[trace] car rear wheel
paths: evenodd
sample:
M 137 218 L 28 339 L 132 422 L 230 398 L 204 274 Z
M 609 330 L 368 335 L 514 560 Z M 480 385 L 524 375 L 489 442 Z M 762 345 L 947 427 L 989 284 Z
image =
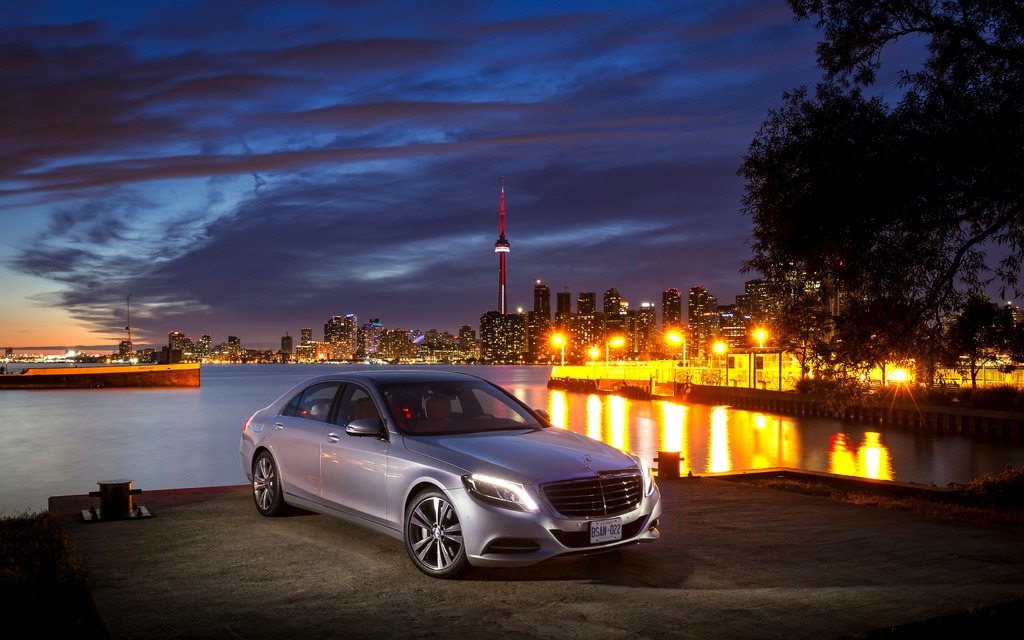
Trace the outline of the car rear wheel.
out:
M 262 451 L 256 458 L 253 464 L 252 483 L 253 496 L 256 507 L 262 516 L 273 517 L 284 515 L 288 512 L 288 507 L 284 501 L 279 475 L 273 457 L 266 451 Z
M 468 568 L 461 524 L 457 511 L 446 495 L 439 491 L 431 490 L 420 494 L 411 502 L 406 512 L 405 525 L 405 544 L 407 551 L 415 566 L 425 574 L 438 578 L 451 578 L 460 574 Z

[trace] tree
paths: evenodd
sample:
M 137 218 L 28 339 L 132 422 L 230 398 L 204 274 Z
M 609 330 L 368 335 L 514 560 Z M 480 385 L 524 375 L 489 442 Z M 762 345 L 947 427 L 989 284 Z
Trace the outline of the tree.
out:
M 962 312 L 952 320 L 945 333 L 946 353 L 946 364 L 970 378 L 972 388 L 976 388 L 978 375 L 985 365 L 1003 360 L 1015 347 L 1017 329 L 1011 309 L 1004 305 L 995 304 L 983 296 L 972 296 L 967 302 Z
M 1015 291 L 1024 253 L 1024 100 L 1024 8 L 1019 2 L 895 0 L 866 3 L 855 0 L 789 0 L 799 20 L 816 16 L 823 37 L 816 52 L 825 77 L 812 96 L 805 87 L 784 94 L 783 106 L 770 112 L 748 151 L 739 172 L 746 180 L 742 210 L 753 219 L 752 258 L 743 265 L 784 289 L 777 276 L 789 269 L 801 271 L 832 289 L 828 303 L 837 311 L 836 337 L 846 350 L 842 357 L 868 362 L 909 355 L 935 335 L 941 317 L 958 309 L 967 294 L 980 292 L 994 281 Z M 919 36 L 926 45 L 926 60 L 919 71 L 902 73 L 905 92 L 895 107 L 863 93 L 875 80 L 884 47 L 907 36 Z M 993 248 L 1003 255 L 990 257 Z

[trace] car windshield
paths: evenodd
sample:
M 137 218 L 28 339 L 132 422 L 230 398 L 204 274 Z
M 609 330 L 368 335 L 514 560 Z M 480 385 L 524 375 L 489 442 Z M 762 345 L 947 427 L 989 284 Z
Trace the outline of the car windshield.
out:
M 529 412 L 500 390 L 483 381 L 443 381 L 439 382 L 419 382 L 381 385 L 381 390 L 395 424 L 404 434 L 413 436 L 479 432 L 509 429 L 534 429 L 542 427 Z

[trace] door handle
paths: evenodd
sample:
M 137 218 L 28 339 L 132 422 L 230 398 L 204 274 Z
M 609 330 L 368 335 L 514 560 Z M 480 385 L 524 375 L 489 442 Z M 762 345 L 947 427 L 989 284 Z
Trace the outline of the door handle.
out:
M 340 437 L 335 433 L 334 432 L 330 432 L 327 434 L 327 438 L 328 442 L 332 443 L 336 443 L 340 441 Z
M 284 424 L 279 422 L 278 422 L 274 424 L 274 428 L 277 430 L 281 430 L 284 429 Z

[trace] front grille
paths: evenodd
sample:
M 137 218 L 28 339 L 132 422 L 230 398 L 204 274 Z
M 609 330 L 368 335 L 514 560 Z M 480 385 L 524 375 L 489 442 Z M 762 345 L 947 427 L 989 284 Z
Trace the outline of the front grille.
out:
M 541 490 L 552 507 L 563 517 L 589 517 L 612 516 L 628 512 L 640 504 L 643 493 L 643 479 L 639 471 L 634 469 L 599 473 L 595 476 L 547 483 L 541 485 Z

